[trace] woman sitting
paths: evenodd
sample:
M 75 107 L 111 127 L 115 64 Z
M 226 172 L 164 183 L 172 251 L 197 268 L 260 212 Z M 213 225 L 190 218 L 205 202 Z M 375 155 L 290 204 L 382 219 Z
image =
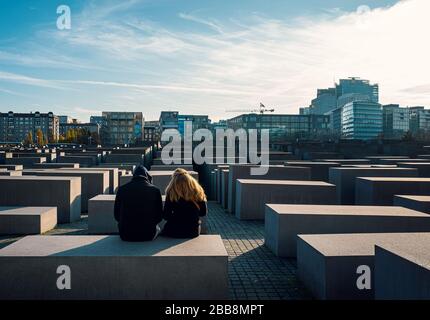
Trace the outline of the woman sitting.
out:
M 178 238 L 191 238 L 198 237 L 200 233 L 200 217 L 205 216 L 207 212 L 206 196 L 203 189 L 197 181 L 184 169 L 176 169 L 166 190 L 166 196 L 163 215 L 163 219 L 167 221 L 164 227 L 162 235 Z

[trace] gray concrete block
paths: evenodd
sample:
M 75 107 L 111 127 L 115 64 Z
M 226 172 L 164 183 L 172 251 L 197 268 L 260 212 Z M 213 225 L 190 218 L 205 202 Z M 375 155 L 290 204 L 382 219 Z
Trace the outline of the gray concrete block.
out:
M 18 158 L 6 158 L 4 163 L 7 165 L 21 165 L 26 168 L 32 168 L 37 164 L 44 163 L 46 162 L 46 158 L 42 157 L 22 157 Z
M 211 300 L 228 298 L 228 256 L 220 236 L 216 235 L 201 236 L 190 240 L 165 238 L 161 237 L 151 242 L 122 242 L 118 236 L 28 236 L 8 246 L 0 251 L 0 299 L 71 300 L 94 300 L 117 299 L 140 300 L 155 299 L 159 300 L 184 299 L 200 299 Z M 58 290 L 57 281 L 61 274 L 57 274 L 58 266 L 67 266 L 71 275 L 70 289 Z
M 41 234 L 55 228 L 57 221 L 57 207 L 0 207 L 0 235 L 18 235 Z
M 315 298 L 327 300 L 367 300 L 374 299 L 375 275 L 374 261 L 375 255 L 375 245 L 420 241 L 423 236 L 429 236 L 429 233 L 364 233 L 360 234 L 346 234 L 298 235 L 297 242 L 297 273 L 300 279 Z M 357 273 L 358 268 L 363 265 L 368 266 L 370 270 L 370 288 L 358 288 L 357 281 L 361 273 Z
M 355 204 L 355 192 L 356 178 L 359 177 L 417 177 L 418 173 L 416 169 L 410 168 L 376 168 L 372 167 L 366 168 L 346 167 L 329 168 L 329 179 L 330 183 L 335 184 L 337 188 L 337 200 L 339 204 Z
M 152 165 L 151 167 L 151 171 L 173 171 L 177 169 L 177 168 L 181 168 L 188 171 L 193 171 L 193 165 Z
M 105 156 L 105 162 L 108 163 L 124 163 L 143 164 L 144 162 L 144 155 L 142 154 L 109 154 Z
M 334 167 L 339 167 L 340 165 L 339 163 L 331 162 L 321 162 L 301 161 L 288 161 L 284 164 L 288 166 L 293 166 L 306 167 L 311 169 L 311 180 L 316 181 L 323 181 L 328 182 L 329 180 L 329 168 Z
M 153 178 L 153 184 L 159 188 L 163 195 L 164 193 L 165 195 L 165 189 L 166 189 L 169 182 L 170 182 L 173 171 L 149 171 L 149 172 Z M 132 175 L 126 175 L 120 177 L 120 185 L 123 185 L 131 181 L 132 177 Z M 198 180 L 198 173 L 193 171 L 188 172 L 196 179 Z
M 325 159 L 340 159 L 344 158 L 344 156 L 337 152 L 333 152 L 315 151 L 305 151 L 303 154 L 303 159 L 306 160 Z
M 270 180 L 310 180 L 311 176 L 311 169 L 306 167 L 290 166 L 269 166 L 268 174 L 262 175 L 251 175 L 250 169 L 254 167 L 258 167 L 256 165 L 242 164 L 235 165 L 229 165 L 228 190 L 228 211 L 234 214 L 236 207 L 236 183 L 237 179 L 247 179 Z
M 81 177 L 65 177 L 43 176 L 30 176 L 14 177 L 0 176 L 0 202 L 0 206 L 52 206 L 57 207 L 57 223 L 69 223 L 80 219 L 81 207 Z
M 39 163 L 34 165 L 34 168 L 39 169 L 54 169 L 73 168 L 80 168 L 80 167 L 79 163 Z
M 389 243 L 378 244 L 375 249 L 375 298 L 379 300 L 430 300 L 430 234 L 426 233 L 418 240 Z
M 81 177 L 81 211 L 85 213 L 88 211 L 88 200 L 99 194 L 109 194 L 109 172 L 105 171 L 89 170 L 85 170 L 85 168 L 80 168 L 78 169 L 49 169 L 27 170 L 23 170 L 23 175 L 28 176 L 38 176 Z
M 369 159 L 317 159 L 316 162 L 327 162 L 338 163 L 341 165 L 370 165 L 370 163 L 371 163 Z
M 22 171 L 23 169 L 23 165 L 0 165 L 0 168 L 9 170 L 14 171 Z
M 216 172 L 215 170 L 217 177 L 217 186 L 216 195 L 216 199 L 219 204 L 221 204 L 222 200 L 222 172 L 223 170 L 227 170 L 229 169 L 229 165 L 218 165 L 217 168 Z
M 278 180 L 256 180 L 238 179 L 236 187 L 236 217 L 243 220 L 265 220 L 265 204 L 336 204 L 336 186 L 324 182 L 310 181 Z
M 173 161 L 173 163 L 164 163 L 162 159 L 160 158 L 156 158 L 158 159 L 153 159 L 152 164 L 153 165 L 179 165 L 184 164 L 189 165 L 193 163 L 192 158 L 178 158 L 166 159 L 166 161 L 169 160 Z
M 14 158 L 18 158 L 25 157 L 23 158 L 34 157 L 38 157 L 45 158 L 47 163 L 55 162 L 57 157 L 56 153 L 31 153 L 27 152 L 23 153 L 17 152 L 13 152 L 13 154 Z
M 421 162 L 425 163 L 428 162 L 428 159 L 412 159 L 408 158 L 402 159 L 391 159 L 387 158 L 385 159 L 380 159 L 379 163 L 385 165 L 399 165 L 403 163 L 408 163 L 413 162 L 417 163 Z
M 88 205 L 88 234 L 118 234 L 118 226 L 116 221 L 114 217 L 114 211 L 115 195 L 99 195 L 89 200 Z
M 90 168 L 78 168 L 78 170 L 85 172 L 85 171 L 92 172 L 90 171 L 101 172 L 108 172 L 109 176 L 109 194 L 115 194 L 118 188 L 119 182 L 119 178 L 120 176 L 118 168 L 113 168 L 115 167 L 109 168 L 108 167 L 102 168 L 96 167 L 92 167 Z
M 355 197 L 357 205 L 392 205 L 394 196 L 397 195 L 426 195 L 430 194 L 430 178 L 417 178 L 371 177 L 366 178 L 356 178 L 356 193 Z
M 115 195 L 99 195 L 89 200 L 88 205 L 88 233 L 96 235 L 99 234 L 118 234 L 118 228 L 117 223 L 114 217 L 114 211 Z M 201 221 L 201 234 L 207 234 L 207 218 L 202 216 Z M 162 196 L 163 206 L 165 200 L 165 196 Z
M 111 163 L 109 164 L 100 164 L 96 167 L 104 168 L 102 167 L 107 167 L 109 168 L 114 167 L 119 169 L 120 170 L 125 170 L 129 171 L 134 172 L 136 165 L 134 164 L 125 164 L 115 163 Z
M 0 175 L 3 176 L 22 176 L 22 171 L 0 171 Z
M 366 156 L 365 158 L 369 160 L 373 164 L 381 164 L 381 159 L 391 159 L 395 160 L 402 159 L 406 159 L 410 157 L 402 156 L 394 156 L 380 155 L 378 156 Z
M 401 207 L 364 206 L 312 205 L 281 205 L 267 204 L 266 209 L 265 232 L 265 243 L 277 256 L 286 257 L 296 257 L 296 247 L 297 235 L 302 234 L 325 234 L 348 233 L 380 233 L 403 232 L 423 232 L 430 231 L 430 216 L 424 213 Z
M 393 204 L 396 206 L 400 206 L 425 213 L 430 214 L 430 196 L 425 196 L 405 195 L 395 195 Z

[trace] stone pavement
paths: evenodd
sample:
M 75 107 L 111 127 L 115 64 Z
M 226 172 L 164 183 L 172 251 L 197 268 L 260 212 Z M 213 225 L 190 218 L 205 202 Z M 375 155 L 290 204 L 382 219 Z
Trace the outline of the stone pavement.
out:
M 237 219 L 234 215 L 227 213 L 215 202 L 209 202 L 208 229 L 209 233 L 213 233 L 220 234 L 223 240 L 229 256 L 229 267 L 230 299 L 260 299 L 264 300 L 275 299 L 311 299 L 311 297 L 306 291 L 296 276 L 296 259 L 277 258 L 264 244 L 264 221 L 242 221 Z
M 229 271 L 230 299 L 239 299 L 265 300 L 274 299 L 312 299 L 296 276 L 296 259 L 277 258 L 264 244 L 264 221 L 240 221 L 231 214 L 227 213 L 215 202 L 209 202 L 208 231 L 212 234 L 220 234 L 229 256 Z M 87 217 L 85 216 L 79 221 L 74 223 L 59 225 L 53 230 L 46 235 L 58 235 L 65 234 L 72 235 L 87 234 Z M 0 248 L 7 246 L 21 237 L 0 237 Z

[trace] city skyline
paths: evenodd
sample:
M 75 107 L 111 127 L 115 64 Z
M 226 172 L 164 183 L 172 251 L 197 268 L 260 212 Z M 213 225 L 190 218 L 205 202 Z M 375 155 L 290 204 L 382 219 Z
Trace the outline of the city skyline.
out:
M 390 1 L 373 1 L 369 4 L 353 0 L 345 4 L 338 0 L 298 2 L 275 1 L 268 5 L 261 1 L 250 1 L 244 6 L 238 3 L 198 1 L 113 1 L 68 1 L 72 14 L 72 30 L 57 30 L 56 25 L 58 2 L 22 1 L 11 9 L 3 2 L 0 17 L 0 111 L 5 112 L 53 111 L 56 115 L 67 114 L 85 121 L 103 111 L 141 111 L 148 120 L 157 119 L 161 110 L 176 110 L 184 114 L 208 114 L 214 121 L 233 117 L 235 113 L 227 113 L 226 109 L 256 109 L 261 102 L 280 113 L 298 113 L 299 107 L 308 107 L 318 88 L 330 88 L 337 79 L 357 76 L 379 84 L 381 88 L 380 100 L 382 104 L 397 103 L 403 105 L 428 105 L 430 97 L 430 85 L 426 77 L 430 70 L 427 61 L 430 48 L 424 41 L 429 23 L 426 17 L 430 4 L 424 0 Z

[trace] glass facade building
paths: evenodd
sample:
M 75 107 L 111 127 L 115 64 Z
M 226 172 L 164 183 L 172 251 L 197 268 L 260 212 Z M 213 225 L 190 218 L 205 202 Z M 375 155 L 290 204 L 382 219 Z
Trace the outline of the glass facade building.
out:
M 316 98 L 312 100 L 311 105 L 309 108 L 309 113 L 312 114 L 318 114 L 322 115 L 336 108 L 337 102 L 336 88 L 329 88 L 327 89 L 318 89 L 317 92 L 317 96 Z
M 347 139 L 368 140 L 377 138 L 382 132 L 383 127 L 382 124 L 382 109 L 380 104 L 368 101 L 357 101 L 346 104 L 342 107 L 341 118 L 341 125 L 342 127 L 341 132 L 342 138 Z
M 342 107 L 348 103 L 356 101 L 369 101 L 377 103 L 379 102 L 379 88 L 378 84 L 372 84 L 367 80 L 360 79 L 360 78 L 353 77 L 346 79 L 340 79 L 338 84 L 335 85 L 335 87 L 326 89 L 317 89 L 317 97 L 313 99 L 309 108 L 309 114 L 328 114 L 338 107 Z
M 54 141 L 58 140 L 59 134 L 59 118 L 51 112 L 47 113 L 33 112 L 35 113 L 15 113 L 11 111 L 7 113 L 0 113 L 0 142 L 20 143 L 24 141 L 30 131 L 33 137 L 33 141 L 36 141 L 36 133 L 39 128 L 43 132 L 44 137 L 50 141 Z
M 143 124 L 144 120 L 142 112 L 102 112 L 103 122 L 101 133 L 103 144 L 108 145 L 121 145 L 135 143 L 142 140 L 143 132 Z
M 388 105 L 383 105 L 383 130 L 384 138 L 389 139 L 399 139 L 403 137 L 405 133 L 409 131 L 410 127 L 410 108 L 403 108 L 398 105 L 394 104 Z
M 412 133 L 425 132 L 426 132 L 430 131 L 430 109 L 424 109 L 424 107 L 411 107 L 410 110 L 410 129 Z
M 185 128 L 185 122 L 191 122 L 192 124 L 192 132 L 193 132 L 199 129 L 209 129 L 210 127 L 210 123 L 209 119 L 207 115 L 183 115 L 179 114 L 178 117 L 178 129 L 181 135 L 182 136 L 183 136 Z
M 349 94 L 358 94 L 362 95 L 367 96 L 369 100 L 375 103 L 379 103 L 379 88 L 378 84 L 370 84 L 369 80 L 364 80 L 356 77 L 352 77 L 347 79 L 340 79 L 339 84 L 337 84 L 335 89 L 338 100 L 341 96 Z

